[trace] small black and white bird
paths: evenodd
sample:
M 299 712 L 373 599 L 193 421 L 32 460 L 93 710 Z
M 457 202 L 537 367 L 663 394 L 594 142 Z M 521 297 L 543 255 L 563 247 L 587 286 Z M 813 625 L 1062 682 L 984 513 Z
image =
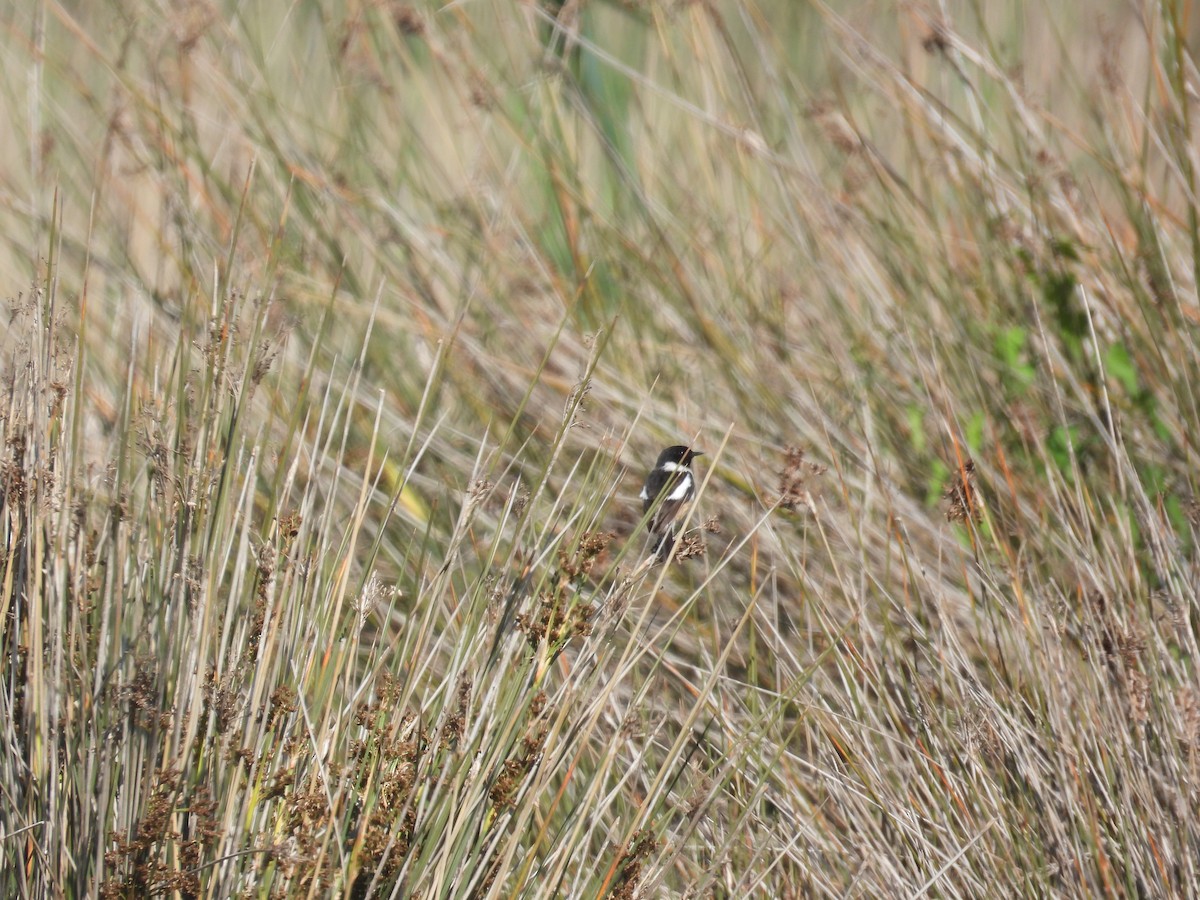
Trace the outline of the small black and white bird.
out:
M 695 495 L 695 478 L 691 468 L 692 459 L 704 454 L 683 445 L 675 445 L 665 449 L 660 453 L 655 466 L 649 473 L 639 496 L 642 500 L 644 513 L 654 510 L 648 522 L 649 531 L 653 534 L 660 535 L 653 552 L 659 562 L 664 562 L 672 551 L 675 538 L 675 522 L 682 514 Z

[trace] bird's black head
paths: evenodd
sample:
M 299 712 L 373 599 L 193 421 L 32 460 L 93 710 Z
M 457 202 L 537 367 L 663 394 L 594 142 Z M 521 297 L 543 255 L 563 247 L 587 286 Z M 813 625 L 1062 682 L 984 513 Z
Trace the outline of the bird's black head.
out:
M 684 445 L 674 445 L 663 450 L 657 459 L 656 468 L 661 467 L 670 462 L 680 466 L 689 466 L 694 458 L 705 454 Z

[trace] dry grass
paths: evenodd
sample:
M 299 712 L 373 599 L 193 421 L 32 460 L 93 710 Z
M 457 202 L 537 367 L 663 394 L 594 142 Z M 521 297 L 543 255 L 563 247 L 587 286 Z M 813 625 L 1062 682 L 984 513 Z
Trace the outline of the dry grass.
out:
M 3 341 L 0 485 L 0 894 L 87 897 L 1186 896 L 1200 892 L 1196 428 L 1200 250 L 1192 99 L 1199 88 L 1186 9 L 1172 3 L 1084 18 L 1030 4 L 907 6 L 771 2 L 363 3 L 161 4 L 116 0 L 102 9 L 49 2 L 0 13 L 0 105 L 15 137 L 0 149 L 0 269 L 11 322 Z M 705 448 L 702 492 L 678 561 L 651 568 L 639 527 L 638 481 L 660 446 L 694 438 Z

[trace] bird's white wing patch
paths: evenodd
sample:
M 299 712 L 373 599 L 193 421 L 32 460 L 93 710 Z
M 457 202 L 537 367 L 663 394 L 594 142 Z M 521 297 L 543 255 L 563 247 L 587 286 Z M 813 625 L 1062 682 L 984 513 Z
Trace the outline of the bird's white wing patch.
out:
M 683 478 L 667 497 L 668 501 L 682 501 L 688 498 L 692 490 L 693 484 L 693 479 L 690 474 Z
M 647 490 L 644 485 L 639 495 L 639 499 L 644 501 L 649 499 L 649 495 Z

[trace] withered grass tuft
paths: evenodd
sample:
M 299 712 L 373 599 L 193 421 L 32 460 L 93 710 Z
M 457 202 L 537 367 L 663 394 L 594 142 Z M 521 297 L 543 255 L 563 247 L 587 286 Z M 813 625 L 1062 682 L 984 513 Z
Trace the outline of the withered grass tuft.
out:
M 884 4 L 733 0 L 721 3 L 229 3 L 10 4 L 0 15 L 0 110 L 13 138 L 0 143 L 0 552 L 0 897 L 449 897 L 1172 896 L 1200 895 L 1197 473 L 1200 241 L 1195 159 L 1196 23 L 1184 4 L 990 4 Z M 700 441 L 699 496 L 671 565 L 650 566 L 637 489 L 662 445 Z

